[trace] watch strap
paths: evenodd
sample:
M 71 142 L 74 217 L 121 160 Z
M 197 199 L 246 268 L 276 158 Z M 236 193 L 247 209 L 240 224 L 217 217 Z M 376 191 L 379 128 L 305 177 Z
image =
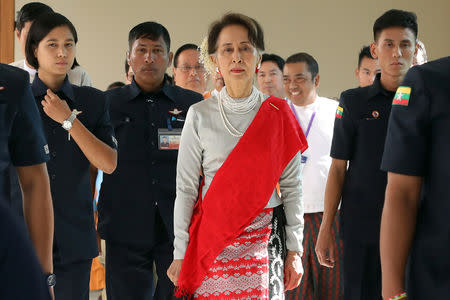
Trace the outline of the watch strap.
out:
M 74 121 L 77 115 L 77 111 L 75 110 L 73 110 L 71 114 L 68 118 L 67 121 L 68 121 L 73 124 Z

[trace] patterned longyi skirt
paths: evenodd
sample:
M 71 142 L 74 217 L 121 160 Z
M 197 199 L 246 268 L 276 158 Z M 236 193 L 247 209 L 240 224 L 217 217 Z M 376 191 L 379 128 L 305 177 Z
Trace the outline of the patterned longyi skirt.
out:
M 218 255 L 208 271 L 202 283 L 194 294 L 194 299 L 284 299 L 284 288 L 283 279 L 285 254 L 286 256 L 284 227 L 285 221 L 282 205 L 275 208 L 264 209 L 241 234 Z

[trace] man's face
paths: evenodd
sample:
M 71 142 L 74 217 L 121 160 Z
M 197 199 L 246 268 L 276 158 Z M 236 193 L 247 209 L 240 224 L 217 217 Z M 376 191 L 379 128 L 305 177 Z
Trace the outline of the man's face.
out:
M 26 42 L 29 30 L 32 24 L 32 21 L 27 21 L 29 22 L 25 22 L 23 27 L 21 31 L 19 32 L 16 28 L 16 37 L 17 37 L 21 47 L 22 52 L 25 56 L 25 50 Z
M 167 51 L 167 47 L 162 37 L 160 37 L 154 41 L 148 38 L 140 38 L 135 40 L 128 55 L 128 62 L 134 73 L 134 77 L 137 83 L 141 85 L 155 85 L 160 84 L 163 82 L 165 71 L 170 64 L 172 59 L 172 53 Z
M 175 84 L 183 88 L 195 91 L 199 93 L 204 93 L 206 88 L 205 68 L 199 61 L 199 51 L 192 49 L 188 49 L 183 51 L 179 54 L 178 59 L 177 68 L 173 67 L 173 72 Z
M 412 30 L 408 28 L 398 27 L 390 27 L 382 30 L 376 43 L 371 43 L 371 52 L 373 57 L 378 59 L 378 60 L 383 76 L 387 75 L 389 77 L 403 77 L 409 69 L 412 63 L 416 48 L 415 36 Z
M 262 92 L 267 95 L 282 98 L 284 98 L 283 81 L 283 75 L 281 71 L 276 63 L 272 61 L 266 61 L 262 63 L 257 75 L 258 84 Z
M 316 94 L 316 90 L 319 84 L 319 75 L 312 79 L 312 74 L 309 72 L 307 64 L 304 62 L 299 62 L 297 63 L 289 63 L 285 64 L 283 74 L 283 80 L 285 92 L 287 97 L 296 105 L 301 106 L 305 105 L 310 104 L 315 101 Z
M 359 82 L 359 86 L 362 87 L 368 86 L 372 85 L 376 75 L 377 74 L 381 71 L 379 67 L 378 62 L 376 59 L 369 58 L 367 57 L 363 57 L 361 61 L 360 67 L 354 71 Z

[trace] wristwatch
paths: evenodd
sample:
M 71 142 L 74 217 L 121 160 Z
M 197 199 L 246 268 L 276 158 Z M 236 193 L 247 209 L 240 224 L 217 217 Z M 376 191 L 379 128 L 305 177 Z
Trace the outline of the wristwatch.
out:
M 46 277 L 46 282 L 49 287 L 54 287 L 56 284 L 56 275 L 52 273 L 51 274 L 47 274 Z
M 67 119 L 63 121 L 62 126 L 67 131 L 71 129 L 73 125 L 73 123 L 77 115 L 81 113 L 81 112 L 74 109 L 71 114 Z

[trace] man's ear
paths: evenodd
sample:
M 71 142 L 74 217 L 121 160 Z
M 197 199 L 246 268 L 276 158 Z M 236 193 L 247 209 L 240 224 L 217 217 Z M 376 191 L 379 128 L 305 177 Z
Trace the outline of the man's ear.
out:
M 359 75 L 359 68 L 356 68 L 355 71 L 355 75 L 358 79 Z
M 174 52 L 169 52 L 169 60 L 168 65 L 169 67 L 172 63 L 174 54 L 172 53 Z
M 373 41 L 370 45 L 370 50 L 371 54 L 374 59 L 378 59 L 377 50 L 377 44 L 374 42 Z
M 317 89 L 319 86 L 320 76 L 321 75 L 317 74 L 314 79 L 314 84 Z
M 173 78 L 175 84 L 176 82 L 176 76 L 175 67 L 173 67 L 172 70 Z
M 16 36 L 19 41 L 20 38 L 20 33 L 18 29 L 16 29 L 15 32 Z
M 130 50 L 126 51 L 126 59 L 129 66 L 131 67 L 130 64 L 130 51 L 128 51 Z

